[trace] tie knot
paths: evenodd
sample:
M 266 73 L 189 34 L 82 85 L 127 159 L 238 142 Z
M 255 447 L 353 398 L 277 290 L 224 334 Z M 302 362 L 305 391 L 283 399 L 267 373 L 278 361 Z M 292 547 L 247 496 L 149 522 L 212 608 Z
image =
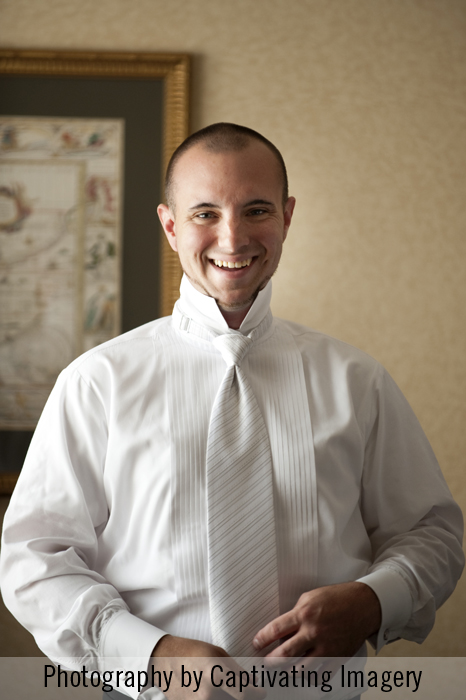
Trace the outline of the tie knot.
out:
M 226 334 L 215 337 L 212 341 L 214 345 L 221 353 L 224 360 L 228 366 L 235 365 L 239 366 L 240 365 L 252 342 L 251 338 L 242 335 L 239 333 L 237 334 Z

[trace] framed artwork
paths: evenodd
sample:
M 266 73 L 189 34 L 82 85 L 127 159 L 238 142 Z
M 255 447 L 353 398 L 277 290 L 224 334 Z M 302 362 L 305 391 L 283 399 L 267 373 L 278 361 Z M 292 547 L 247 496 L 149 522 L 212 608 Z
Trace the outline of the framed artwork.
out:
M 137 53 L 24 51 L 2 50 L 0 58 L 0 493 L 10 493 L 22 464 L 37 419 L 59 371 L 83 351 L 135 326 L 170 313 L 178 294 L 181 271 L 177 258 L 166 242 L 157 221 L 156 207 L 162 196 L 162 177 L 171 153 L 188 134 L 189 59 L 186 55 Z
M 0 430 L 33 430 L 60 371 L 81 353 L 119 334 L 121 297 L 121 232 L 124 120 L 23 117 L 0 117 L 0 281 L 2 301 L 0 308 Z

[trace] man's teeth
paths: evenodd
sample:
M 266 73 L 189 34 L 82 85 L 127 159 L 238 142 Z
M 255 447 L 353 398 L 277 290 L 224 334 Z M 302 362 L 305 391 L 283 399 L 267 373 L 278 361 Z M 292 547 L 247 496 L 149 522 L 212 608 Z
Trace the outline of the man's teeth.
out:
M 252 257 L 248 259 L 243 261 L 237 262 L 230 262 L 219 260 L 213 260 L 214 264 L 219 267 L 232 268 L 242 268 L 250 265 L 252 261 Z

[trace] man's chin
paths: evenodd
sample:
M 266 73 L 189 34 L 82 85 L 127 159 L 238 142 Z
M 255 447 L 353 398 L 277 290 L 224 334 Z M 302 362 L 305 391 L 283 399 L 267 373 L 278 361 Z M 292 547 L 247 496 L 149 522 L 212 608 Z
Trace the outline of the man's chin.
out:
M 234 299 L 234 294 L 229 298 L 214 297 L 220 309 L 221 309 L 227 312 L 237 312 L 251 307 L 258 295 L 267 285 L 271 278 L 269 275 L 266 279 L 263 279 L 253 293 L 245 297 Z
M 241 311 L 247 309 L 252 305 L 256 298 L 260 290 L 258 289 L 251 295 L 245 300 L 244 298 L 236 301 L 216 298 L 216 302 L 220 309 L 226 312 L 236 312 Z
M 267 277 L 267 279 L 262 281 L 256 290 L 245 298 L 239 295 L 235 300 L 233 292 L 232 298 L 224 297 L 217 295 L 211 291 L 199 281 L 194 279 L 184 270 L 183 270 L 193 286 L 199 291 L 207 296 L 214 298 L 220 309 L 226 312 L 237 312 L 248 308 L 252 305 L 260 291 L 265 288 L 271 277 Z

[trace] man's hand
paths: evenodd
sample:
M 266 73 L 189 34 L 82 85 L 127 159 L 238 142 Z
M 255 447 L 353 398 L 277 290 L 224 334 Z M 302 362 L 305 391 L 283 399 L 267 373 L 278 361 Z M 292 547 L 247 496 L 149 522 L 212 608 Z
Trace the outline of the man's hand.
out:
M 369 586 L 358 581 L 322 587 L 301 595 L 294 608 L 271 622 L 258 632 L 254 640 L 254 645 L 257 650 L 262 650 L 275 641 L 285 638 L 285 641 L 268 654 L 266 658 L 313 657 L 336 657 L 349 658 L 357 652 L 367 638 L 379 630 L 381 622 L 381 610 L 378 598 Z
M 182 700 L 192 697 L 193 687 L 181 688 L 181 666 L 184 665 L 184 669 L 192 674 L 195 670 L 197 679 L 201 678 L 196 695 L 197 700 L 229 699 L 242 700 L 264 700 L 266 693 L 262 689 L 249 686 L 240 691 L 238 679 L 234 687 L 226 687 L 225 683 L 219 688 L 215 688 L 211 683 L 211 673 L 213 665 L 222 665 L 223 672 L 216 674 L 216 682 L 226 678 L 227 671 L 234 671 L 239 680 L 239 673 L 246 672 L 227 653 L 224 649 L 202 641 L 169 635 L 162 637 L 152 652 L 151 662 L 157 670 L 173 673 L 169 691 L 164 694 L 171 700 Z M 190 658 L 195 660 L 190 663 Z

